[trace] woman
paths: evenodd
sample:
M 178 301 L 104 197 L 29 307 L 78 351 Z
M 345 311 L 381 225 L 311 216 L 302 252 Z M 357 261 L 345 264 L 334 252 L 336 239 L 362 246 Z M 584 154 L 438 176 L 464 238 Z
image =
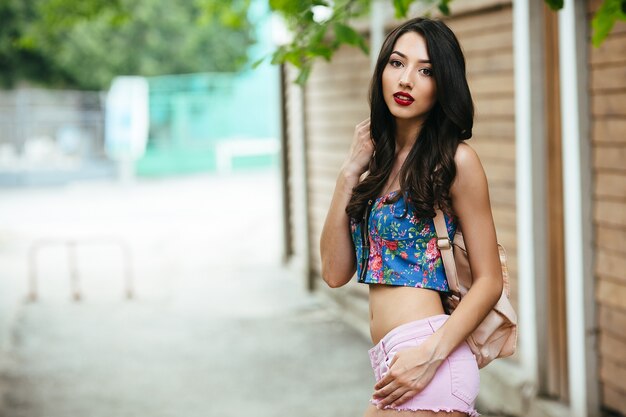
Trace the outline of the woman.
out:
M 478 155 L 464 141 L 472 136 L 473 105 L 466 79 L 464 58 L 455 35 L 443 22 L 416 17 L 390 32 L 382 46 L 370 86 L 370 117 L 356 126 L 351 149 L 342 166 L 321 236 L 322 277 L 331 288 L 340 287 L 349 282 L 356 270 L 359 282 L 369 284 L 370 331 L 374 346 L 369 352 L 376 379 L 373 396 L 365 416 L 477 416 L 474 406 L 479 384 L 478 367 L 465 339 L 480 323 L 502 294 L 502 279 L 486 178 Z M 473 276 L 472 288 L 451 315 L 445 315 L 440 295 L 448 290 L 433 223 L 436 206 L 442 209 L 451 240 L 457 227 L 462 228 Z

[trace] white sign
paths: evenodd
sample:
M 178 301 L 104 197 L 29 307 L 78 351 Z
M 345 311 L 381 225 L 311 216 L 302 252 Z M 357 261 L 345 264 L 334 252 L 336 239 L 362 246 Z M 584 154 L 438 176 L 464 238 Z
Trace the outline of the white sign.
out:
M 149 118 L 148 103 L 148 84 L 145 78 L 136 76 L 123 76 L 114 78 L 106 100 L 105 125 L 105 148 L 109 157 L 116 160 L 137 160 L 144 154 L 148 137 Z

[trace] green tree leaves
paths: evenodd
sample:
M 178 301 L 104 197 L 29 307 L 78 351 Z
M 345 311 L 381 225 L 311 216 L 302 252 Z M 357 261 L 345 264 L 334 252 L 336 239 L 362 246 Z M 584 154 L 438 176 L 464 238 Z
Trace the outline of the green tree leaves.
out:
M 599 47 L 602 42 L 609 34 L 617 20 L 626 20 L 626 0 L 604 0 L 604 1 L 596 13 L 592 21 L 592 27 L 593 31 L 592 38 L 592 42 L 595 47 Z
M 368 14 L 371 4 L 371 0 L 337 0 L 333 2 L 320 0 L 270 0 L 270 7 L 284 18 L 289 28 L 294 34 L 293 41 L 286 45 L 280 46 L 272 55 L 272 63 L 280 63 L 289 62 L 301 70 L 296 82 L 304 85 L 310 73 L 313 62 L 319 58 L 330 60 L 335 51 L 343 45 L 347 45 L 359 48 L 365 54 L 369 53 L 369 45 L 363 36 L 352 25 L 353 20 Z M 448 14 L 450 0 L 392 0 L 394 6 L 396 19 L 406 17 L 410 7 L 414 2 L 422 3 L 430 7 L 437 6 L 442 13 Z M 322 21 L 315 19 L 315 7 L 326 7 L 330 17 Z
M 369 53 L 369 49 L 363 37 L 357 33 L 354 29 L 340 22 L 336 22 L 333 26 L 337 42 L 359 47 L 365 54 Z
M 545 2 L 552 10 L 557 11 L 563 8 L 564 4 L 564 1 L 562 0 L 545 0 Z
M 364 37 L 355 30 L 349 23 L 350 19 L 364 15 L 368 12 L 370 0 L 337 0 L 333 2 L 322 0 L 270 0 L 270 8 L 282 16 L 288 28 L 294 35 L 292 41 L 285 45 L 279 46 L 275 52 L 271 54 L 271 62 L 275 64 L 288 62 L 301 70 L 295 82 L 303 85 L 308 78 L 313 62 L 319 58 L 329 61 L 334 53 L 341 45 L 346 44 L 360 48 L 364 53 L 368 53 L 369 49 Z M 325 18 L 317 17 L 324 14 Z
M 414 0 L 393 0 L 393 3 L 395 11 L 395 16 L 396 18 L 400 18 L 406 16 L 407 13 L 410 5 L 413 1 Z
M 595 14 L 591 22 L 592 30 L 592 42 L 595 47 L 599 47 L 609 34 L 617 20 L 626 21 L 626 0 L 604 0 Z M 564 0 L 545 0 L 546 4 L 553 10 L 557 11 L 563 8 L 564 4 Z
M 105 89 L 115 75 L 142 75 L 146 76 L 166 74 L 215 71 L 237 71 L 247 62 L 247 50 L 253 41 L 252 27 L 247 18 L 250 0 L 202 0 L 175 2 L 165 2 L 161 0 L 8 0 L 0 6 L 0 79 L 6 87 L 21 79 L 28 79 L 48 85 L 86 89 Z
M 369 13 L 371 0 L 338 0 L 333 2 L 320 0 L 270 0 L 270 7 L 284 18 L 289 28 L 294 34 L 293 41 L 286 45 L 280 46 L 272 55 L 272 63 L 283 63 L 288 62 L 299 68 L 300 72 L 296 80 L 297 84 L 304 84 L 308 78 L 314 61 L 319 58 L 330 60 L 335 51 L 343 45 L 347 45 L 359 48 L 365 54 L 369 53 L 369 46 L 365 38 L 352 25 L 353 20 Z M 420 2 L 430 7 L 437 6 L 442 13 L 448 14 L 450 0 L 393 0 L 396 18 L 405 18 L 412 3 Z M 327 8 L 329 17 L 323 21 L 315 20 L 315 8 L 320 6 Z
M 45 51 L 38 47 L 32 38 L 25 38 L 24 33 L 32 23 L 32 18 L 35 14 L 35 8 L 32 1 L 14 0 L 0 1 L 0 87 L 8 87 L 23 79 L 33 79 L 45 84 L 56 84 L 71 83 L 71 76 L 67 73 L 54 62 L 53 57 L 49 56 Z

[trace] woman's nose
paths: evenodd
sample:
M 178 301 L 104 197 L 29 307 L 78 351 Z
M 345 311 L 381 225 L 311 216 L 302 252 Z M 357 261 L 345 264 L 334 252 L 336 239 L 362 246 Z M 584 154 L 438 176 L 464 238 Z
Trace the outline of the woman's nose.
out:
M 402 87 L 406 87 L 411 88 L 413 87 L 413 83 L 409 78 L 409 76 L 407 72 L 404 72 L 400 78 L 399 81 L 399 85 Z

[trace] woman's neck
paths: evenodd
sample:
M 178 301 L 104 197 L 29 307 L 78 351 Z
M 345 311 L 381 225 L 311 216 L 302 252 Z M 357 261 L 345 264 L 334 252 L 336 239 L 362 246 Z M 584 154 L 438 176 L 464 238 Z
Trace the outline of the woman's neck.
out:
M 415 142 L 421 130 L 422 126 L 422 121 L 396 119 L 396 153 L 405 153 L 404 151 L 410 150 Z

